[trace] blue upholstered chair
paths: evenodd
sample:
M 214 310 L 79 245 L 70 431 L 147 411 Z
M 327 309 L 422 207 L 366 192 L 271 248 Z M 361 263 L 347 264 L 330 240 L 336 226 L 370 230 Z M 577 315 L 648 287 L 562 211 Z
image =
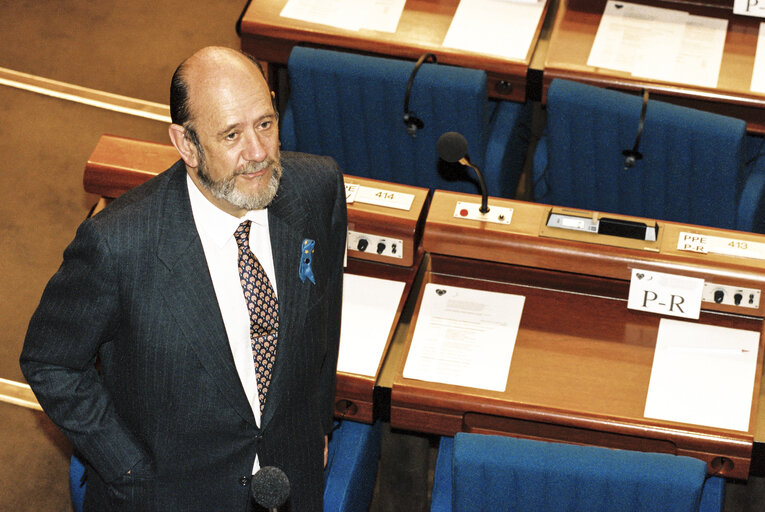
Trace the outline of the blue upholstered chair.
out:
M 635 142 L 643 103 L 639 96 L 569 81 L 556 79 L 551 82 L 547 97 L 547 120 L 545 129 L 534 154 L 533 177 L 533 200 L 543 203 L 724 228 L 752 231 L 755 227 L 757 209 L 761 208 L 765 179 L 765 168 L 746 167 L 746 127 L 744 121 L 649 99 L 639 146 L 642 157 L 632 168 L 626 168 L 622 150 L 632 149 Z
M 765 233 L 765 203 L 762 199 L 765 194 L 762 190 L 765 190 L 765 137 L 760 135 L 747 135 L 747 151 L 746 168 L 748 177 L 746 186 L 742 192 L 741 203 L 751 205 L 752 231 L 759 233 Z
M 459 433 L 453 438 L 441 437 L 435 471 L 430 512 L 452 511 L 491 512 L 513 511 L 532 512 L 550 511 L 561 512 L 650 512 L 709 512 L 722 510 L 724 495 L 724 479 L 717 477 L 706 478 L 706 462 L 688 457 L 538 441 L 501 436 Z
M 338 428 L 333 432 L 328 451 L 328 461 L 325 473 L 324 512 L 367 512 L 373 496 L 381 447 L 381 427 L 379 421 L 372 425 L 343 420 Z
M 530 105 L 488 99 L 486 74 L 482 71 L 430 63 L 423 64 L 414 77 L 408 110 L 424 121 L 424 127 L 416 132 L 416 137 L 409 136 L 403 120 L 405 96 L 409 79 L 415 66 L 415 62 L 301 47 L 294 47 L 288 62 L 290 94 L 281 124 L 282 149 L 332 156 L 347 174 L 424 187 L 474 193 L 481 193 L 473 172 L 458 165 L 446 170 L 462 177 L 454 182 L 452 176 L 439 174 L 438 168 L 447 166 L 437 158 L 436 141 L 445 132 L 458 131 L 467 139 L 469 159 L 483 171 L 490 196 L 514 197 L 527 151 L 531 112 Z
M 70 460 L 69 479 L 71 496 L 74 512 L 82 512 L 83 508 L 85 491 L 85 481 L 84 477 L 85 473 L 85 469 L 83 464 L 77 456 L 73 454 Z
M 328 462 L 324 472 L 325 483 L 324 500 L 324 512 L 365 512 L 369 509 L 375 484 L 381 443 L 381 429 L 379 421 L 373 425 L 369 425 L 345 420 L 340 423 L 338 428 L 333 432 L 328 448 Z M 85 469 L 81 461 L 74 454 L 71 459 L 69 477 L 74 512 L 82 512 L 85 492 L 85 482 L 83 478 Z

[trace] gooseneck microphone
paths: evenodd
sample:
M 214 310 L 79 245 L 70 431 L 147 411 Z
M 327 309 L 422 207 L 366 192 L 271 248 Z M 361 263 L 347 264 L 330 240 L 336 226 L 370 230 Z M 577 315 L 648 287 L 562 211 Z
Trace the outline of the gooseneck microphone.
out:
M 280 469 L 274 466 L 264 466 L 252 477 L 251 486 L 251 490 L 252 496 L 257 504 L 268 509 L 269 511 L 276 512 L 278 507 L 285 503 L 290 494 L 290 485 L 289 480 L 285 473 Z
M 436 147 L 439 157 L 444 160 L 451 163 L 458 162 L 473 169 L 477 175 L 482 195 L 481 206 L 478 210 L 483 214 L 489 213 L 488 200 L 488 195 L 485 181 L 481 171 L 469 161 L 467 154 L 468 144 L 464 136 L 457 132 L 446 132 L 440 136 L 437 142 Z
M 649 99 L 649 91 L 644 89 L 642 95 L 643 97 L 640 117 L 636 137 L 632 148 L 623 150 L 621 154 L 625 157 L 624 164 L 624 169 L 626 170 L 633 167 L 637 164 L 637 161 L 643 158 L 642 153 L 638 150 L 642 134 L 644 127 L 648 101 Z

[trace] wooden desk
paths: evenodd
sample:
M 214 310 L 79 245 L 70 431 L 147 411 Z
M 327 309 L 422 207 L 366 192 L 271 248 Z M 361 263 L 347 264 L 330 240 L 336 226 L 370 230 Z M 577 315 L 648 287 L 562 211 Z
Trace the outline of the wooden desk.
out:
M 393 381 L 391 401 L 391 426 L 452 436 L 459 431 L 506 434 L 521 437 L 688 455 L 707 461 L 711 471 L 729 477 L 747 479 L 756 429 L 765 432 L 765 419 L 758 415 L 763 355 L 763 320 L 765 304 L 751 310 L 705 302 L 699 322 L 760 332 L 760 348 L 748 432 L 743 432 L 644 418 L 643 414 L 660 316 L 627 309 L 626 300 L 632 268 L 698 277 L 717 284 L 765 289 L 765 267 L 763 261 L 678 251 L 675 245 L 681 231 L 762 241 L 764 236 L 659 222 L 659 237 L 655 243 L 628 241 L 626 248 L 611 236 L 605 246 L 586 233 L 553 233 L 545 225 L 551 206 L 492 199 L 490 205 L 514 208 L 510 226 L 454 218 L 456 201 L 478 202 L 476 197 L 437 191 L 430 206 L 422 243 L 429 256 L 424 282 L 522 295 L 526 298 L 505 392 L 499 392 L 406 379 L 402 373 L 415 328 L 410 329 L 401 365 Z M 556 208 L 590 218 L 595 213 Z M 419 312 L 416 308 L 411 325 L 415 325 Z
M 396 327 L 423 259 L 423 252 L 420 242 L 421 232 L 429 196 L 427 189 L 350 176 L 345 176 L 346 184 L 355 184 L 393 192 L 413 194 L 414 198 L 410 210 L 404 211 L 356 202 L 348 205 L 349 230 L 403 241 L 400 258 L 388 258 L 373 251 L 363 252 L 349 246 L 346 273 L 405 282 L 405 286 L 375 376 L 368 376 L 338 371 L 336 390 L 336 416 L 371 423 L 380 415 L 387 416 L 387 411 L 375 411 L 375 389 L 385 354 L 396 331 Z M 100 138 L 87 163 L 84 174 L 84 189 L 102 197 L 97 208 L 102 208 L 110 201 L 168 168 L 179 159 L 178 153 L 172 146 L 106 135 Z
M 665 8 L 686 11 L 692 14 L 727 19 L 728 29 L 717 87 L 708 88 L 684 84 L 671 83 L 637 77 L 625 72 L 588 66 L 587 62 L 607 0 L 561 0 L 554 23 L 544 67 L 544 99 L 550 82 L 555 78 L 569 79 L 606 87 L 638 91 L 643 87 L 652 92 L 652 98 L 731 116 L 745 120 L 749 131 L 755 133 L 765 133 L 765 94 L 751 92 L 750 87 L 759 27 L 761 19 L 732 14 L 731 6 L 715 5 L 702 6 L 689 3 L 668 2 L 653 0 L 637 0 L 633 2 Z
M 489 79 L 489 93 L 491 97 L 522 102 L 526 100 L 526 78 L 534 47 L 547 11 L 542 14 L 533 41 L 525 58 L 520 61 L 441 47 L 460 0 L 407 0 L 396 33 L 389 33 L 366 30 L 354 31 L 279 17 L 287 0 L 260 0 L 250 4 L 242 19 L 241 26 L 242 49 L 260 60 L 277 65 L 286 65 L 292 47 L 301 44 L 417 60 L 423 53 L 430 52 L 435 53 L 440 63 L 485 70 Z M 272 69 L 268 76 L 275 77 Z

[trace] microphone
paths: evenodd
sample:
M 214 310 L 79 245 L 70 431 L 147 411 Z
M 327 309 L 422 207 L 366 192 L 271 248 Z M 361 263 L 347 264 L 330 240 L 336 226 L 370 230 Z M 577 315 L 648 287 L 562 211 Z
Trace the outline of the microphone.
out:
M 285 503 L 290 493 L 290 484 L 287 476 L 282 470 L 274 466 L 267 466 L 262 468 L 252 477 L 251 486 L 251 490 L 252 496 L 256 503 L 272 512 L 276 512 L 278 507 Z
M 649 99 L 649 91 L 644 89 L 643 90 L 643 97 L 640 117 L 636 137 L 632 148 L 623 150 L 621 155 L 625 157 L 624 164 L 624 170 L 634 167 L 637 163 L 637 161 L 643 158 L 642 153 L 638 151 L 641 138 L 644 127 L 647 108 L 647 104 Z
M 440 158 L 448 162 L 453 163 L 458 162 L 473 169 L 477 175 L 482 195 L 481 206 L 479 210 L 483 215 L 489 212 L 488 202 L 488 197 L 486 185 L 483 175 L 479 169 L 469 161 L 467 154 L 468 144 L 464 136 L 457 132 L 446 132 L 440 136 L 436 144 L 436 148 Z

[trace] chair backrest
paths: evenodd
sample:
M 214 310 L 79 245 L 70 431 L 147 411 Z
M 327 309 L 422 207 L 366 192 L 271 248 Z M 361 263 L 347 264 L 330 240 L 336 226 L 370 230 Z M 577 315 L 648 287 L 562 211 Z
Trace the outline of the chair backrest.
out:
M 458 433 L 454 438 L 453 455 L 453 510 L 500 511 L 557 511 L 608 512 L 618 510 L 635 512 L 660 510 L 664 512 L 680 511 L 695 512 L 699 511 L 706 474 L 706 464 L 702 461 L 688 457 L 538 441 L 499 436 Z M 722 498 L 718 497 L 717 510 L 722 505 Z
M 333 432 L 329 443 L 327 463 L 325 469 L 324 512 L 361 512 L 368 511 L 372 498 L 377 475 L 378 463 L 381 447 L 381 425 L 379 421 L 370 425 L 347 420 L 343 420 Z
M 76 455 L 73 453 L 70 459 L 69 478 L 72 507 L 74 512 L 83 512 L 85 489 L 85 469 L 84 465 Z
M 289 61 L 290 94 L 281 128 L 282 149 L 332 156 L 346 174 L 430 188 L 436 188 L 472 193 L 481 193 L 472 171 L 439 160 L 436 150 L 436 141 L 446 131 L 456 131 L 465 136 L 469 145 L 468 153 L 473 163 L 484 169 L 491 121 L 497 102 L 488 101 L 487 78 L 484 71 L 424 62 L 414 77 L 408 109 L 425 122 L 414 138 L 408 134 L 403 120 L 405 96 L 409 79 L 415 66 L 415 62 L 302 47 L 293 48 Z M 509 134 L 513 127 L 504 127 Z
M 746 123 L 741 120 L 657 101 L 648 101 L 639 149 L 643 156 L 634 167 L 625 169 L 623 150 L 632 148 L 635 142 L 642 109 L 642 97 L 570 81 L 556 79 L 551 82 L 547 97 L 547 121 L 543 139 L 535 155 L 534 174 L 534 200 L 543 203 L 733 229 L 737 227 L 737 208 L 744 178 Z

